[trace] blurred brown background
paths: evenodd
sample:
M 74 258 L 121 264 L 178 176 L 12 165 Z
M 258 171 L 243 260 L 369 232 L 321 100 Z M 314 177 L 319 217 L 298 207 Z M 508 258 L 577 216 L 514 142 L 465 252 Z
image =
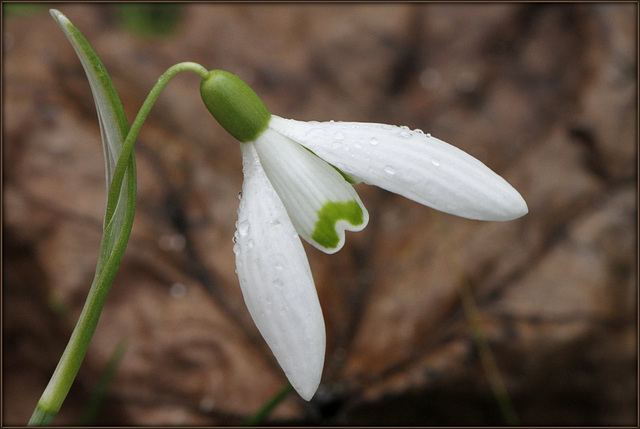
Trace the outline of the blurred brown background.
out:
M 485 223 L 448 216 L 371 186 L 356 186 L 372 217 L 365 231 L 349 235 L 344 250 L 330 257 L 306 246 L 326 319 L 328 347 L 322 385 L 311 404 L 292 394 L 273 412 L 268 424 L 487 425 L 513 423 L 509 410 L 525 425 L 637 425 L 636 238 L 637 12 L 635 4 L 508 4 L 254 5 L 186 4 L 173 7 L 161 36 L 138 31 L 126 18 L 135 15 L 112 4 L 56 6 L 80 28 L 105 62 L 131 121 L 160 74 L 175 62 L 190 61 L 236 73 L 254 88 L 274 114 L 295 119 L 382 122 L 422 129 L 478 157 L 514 185 L 529 203 L 529 215 L 507 223 Z M 77 424 L 90 394 L 120 340 L 129 345 L 95 423 L 105 425 L 236 425 L 280 390 L 286 380 L 247 314 L 234 272 L 232 240 L 242 176 L 239 146 L 211 117 L 200 100 L 197 75 L 184 73 L 172 81 L 150 114 L 136 145 L 139 179 L 138 207 L 131 240 L 84 365 L 55 424 Z M 105 198 L 104 171 L 98 124 L 88 83 L 72 48 L 45 8 L 10 14 L 5 6 L 3 37 L 3 424 L 25 425 L 57 362 L 82 306 L 95 270 Z

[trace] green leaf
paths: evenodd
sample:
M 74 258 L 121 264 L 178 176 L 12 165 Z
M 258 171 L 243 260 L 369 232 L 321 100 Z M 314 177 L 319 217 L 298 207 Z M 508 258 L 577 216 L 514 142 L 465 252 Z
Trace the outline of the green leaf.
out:
M 83 309 L 72 335 L 48 385 L 43 393 L 29 422 L 30 425 L 44 425 L 52 423 L 67 395 L 80 367 L 96 328 L 106 298 L 125 251 L 132 228 L 136 199 L 136 170 L 134 153 L 128 154 L 121 149 L 130 129 L 121 101 L 104 65 L 92 47 L 81 33 L 63 14 L 56 10 L 50 10 L 51 14 L 60 26 L 74 48 L 86 72 L 96 105 L 102 138 L 105 164 L 107 195 L 117 199 L 112 205 L 108 199 L 103 226 L 103 234 L 95 275 Z M 126 156 L 126 169 L 124 179 L 110 192 L 116 166 L 121 155 Z
M 109 194 L 116 165 L 121 153 L 123 144 L 130 128 L 119 96 L 111 80 L 103 63 L 87 40 L 69 19 L 59 11 L 52 9 L 51 14 L 58 23 L 73 46 L 85 70 L 94 98 L 100 126 L 105 162 L 106 185 L 107 195 Z M 126 190 L 129 186 L 128 179 L 125 177 L 114 213 L 106 213 L 104 223 L 105 232 L 98 268 L 111 252 L 117 235 L 122 228 L 127 207 L 126 200 Z M 129 168 L 135 169 L 135 162 L 133 153 Z

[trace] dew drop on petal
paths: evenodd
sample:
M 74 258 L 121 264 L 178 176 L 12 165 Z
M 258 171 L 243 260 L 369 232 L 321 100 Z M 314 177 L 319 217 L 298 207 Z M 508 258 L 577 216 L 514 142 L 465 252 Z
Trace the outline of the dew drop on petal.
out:
M 241 190 L 238 194 L 238 199 L 241 200 L 242 198 L 242 196 L 243 194 Z
M 384 172 L 390 175 L 394 175 L 396 172 L 396 171 L 393 167 L 389 166 L 385 166 L 384 168 Z
M 284 268 L 283 264 L 279 262 L 278 261 L 275 265 L 275 268 L 279 270 L 283 270 Z
M 431 162 L 434 166 L 439 167 L 440 165 L 440 161 L 437 159 L 435 158 L 431 160 Z
M 240 248 L 238 244 L 236 242 L 233 247 L 233 251 L 236 256 L 239 255 L 240 251 Z
M 237 225 L 237 231 L 240 237 L 245 237 L 248 233 L 249 229 L 249 225 L 248 221 L 243 221 Z
M 370 138 L 369 143 L 373 146 L 375 146 L 379 144 L 379 140 L 375 137 L 371 137 L 371 140 Z
M 431 138 L 431 134 L 430 133 L 426 133 L 426 137 L 429 138 Z
M 281 226 L 280 220 L 276 219 L 274 220 L 269 221 L 269 224 L 275 227 L 277 227 Z
M 247 246 L 249 248 L 253 248 L 254 246 L 254 242 L 251 238 L 249 241 L 248 239 Z

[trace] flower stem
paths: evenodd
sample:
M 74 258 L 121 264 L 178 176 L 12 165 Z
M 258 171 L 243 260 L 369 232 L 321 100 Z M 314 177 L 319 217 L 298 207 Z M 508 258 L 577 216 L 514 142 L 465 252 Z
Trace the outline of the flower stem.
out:
M 99 260 L 98 269 L 80 316 L 65 350 L 45 390 L 42 395 L 30 420 L 28 425 L 48 425 L 52 423 L 67 395 L 85 356 L 96 327 L 108 293 L 125 251 L 130 235 L 134 216 L 136 197 L 136 173 L 135 160 L 131 155 L 134 143 L 144 121 L 153 105 L 168 82 L 180 71 L 194 71 L 203 77 L 208 71 L 199 64 L 188 62 L 173 65 L 161 76 L 143 104 L 125 139 L 113 177 L 107 202 L 103 235 L 117 234 L 116 242 L 105 263 Z M 115 226 L 118 222 L 111 222 L 120 198 L 121 190 L 126 175 L 126 211 L 123 224 Z M 118 231 L 111 230 L 118 227 Z
M 163 90 L 172 78 L 181 71 L 193 71 L 203 78 L 207 75 L 207 70 L 199 64 L 192 62 L 182 62 L 172 66 L 162 74 L 144 102 L 131 127 L 131 129 L 123 144 L 122 151 L 115 169 L 108 198 L 105 219 L 105 225 L 108 225 L 111 220 L 116 207 L 121 186 L 124 176 L 124 172 L 138 134 L 145 120 L 154 104 Z

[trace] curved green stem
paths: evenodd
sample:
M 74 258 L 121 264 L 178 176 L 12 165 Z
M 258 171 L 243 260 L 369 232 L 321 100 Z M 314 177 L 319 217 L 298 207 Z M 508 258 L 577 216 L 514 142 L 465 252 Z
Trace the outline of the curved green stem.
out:
M 106 209 L 103 235 L 118 234 L 115 244 L 104 265 L 99 265 L 84 306 L 75 328 L 50 381 L 42 395 L 30 420 L 28 425 L 50 425 L 57 414 L 69 391 L 84 358 L 95 330 L 108 293 L 124 254 L 130 235 L 134 216 L 137 190 L 135 157 L 131 156 L 134 143 L 144 121 L 153 105 L 168 82 L 179 72 L 188 70 L 193 71 L 204 77 L 207 72 L 205 68 L 196 63 L 186 62 L 173 65 L 161 76 L 144 103 L 125 139 L 111 183 Z M 126 173 L 126 210 L 123 224 L 111 223 L 119 198 Z M 110 246 L 109 241 L 103 239 L 101 252 Z M 118 231 L 111 231 L 116 227 Z
M 142 106 L 131 127 L 130 131 L 123 144 L 122 151 L 115 169 L 110 190 L 108 197 L 105 218 L 105 225 L 109 225 L 116 207 L 126 166 L 138 134 L 145 120 L 154 104 L 162 91 L 173 77 L 180 72 L 185 71 L 193 71 L 203 78 L 207 75 L 207 70 L 199 64 L 192 62 L 184 62 L 173 65 L 159 77 L 158 81 L 149 94 Z

